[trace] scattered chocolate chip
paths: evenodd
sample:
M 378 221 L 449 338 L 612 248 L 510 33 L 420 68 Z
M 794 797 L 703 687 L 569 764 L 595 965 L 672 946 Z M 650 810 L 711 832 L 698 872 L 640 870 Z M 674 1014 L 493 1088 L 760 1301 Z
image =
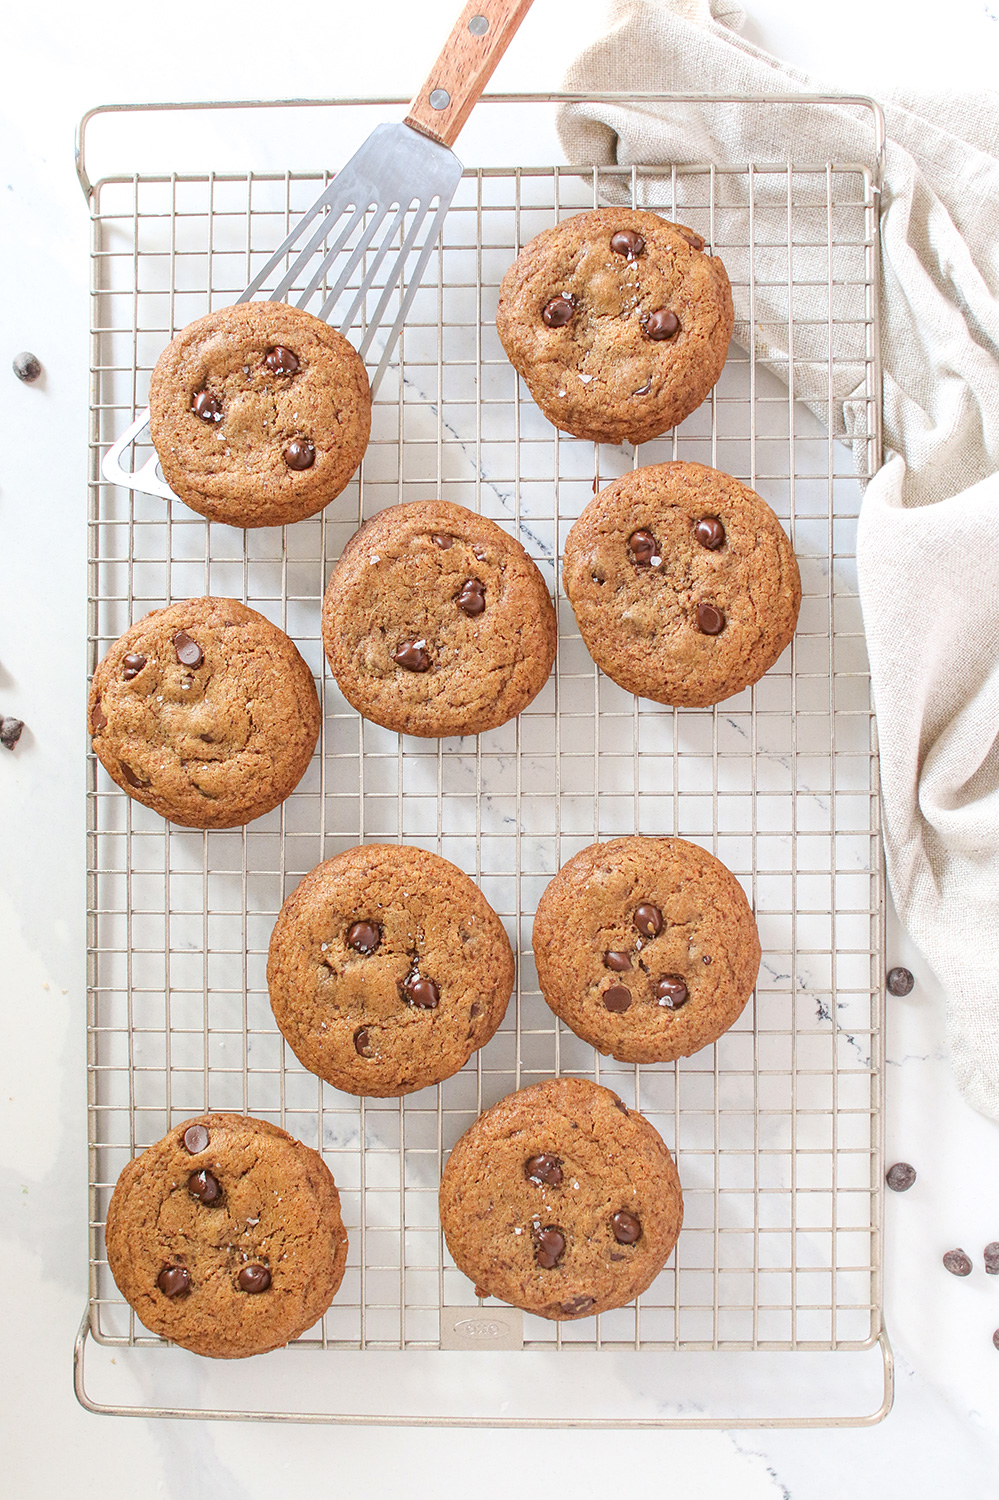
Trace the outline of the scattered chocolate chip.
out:
M 404 640 L 391 655 L 394 662 L 408 670 L 421 673 L 429 670 L 431 666 L 431 660 L 422 641 L 410 640 Z
M 688 987 L 680 975 L 671 974 L 663 977 L 657 984 L 656 989 L 657 1002 L 662 1006 L 672 1009 L 677 1009 L 687 1002 L 689 995 Z
M 406 979 L 403 985 L 403 994 L 408 1003 L 423 1009 L 432 1009 L 438 1005 L 440 997 L 439 990 L 434 981 L 414 975 Z
M 624 985 L 613 985 L 604 992 L 602 998 L 605 1008 L 614 1013 L 621 1013 L 627 1010 L 632 1003 L 632 994 Z
M 565 294 L 559 294 L 549 300 L 542 310 L 542 321 L 549 327 L 556 328 L 564 326 L 570 322 L 576 309 L 575 299 L 571 295 Z
M 994 1332 L 992 1337 L 992 1341 L 996 1349 L 999 1350 L 999 1327 Z
M 555 1267 L 565 1252 L 566 1242 L 563 1232 L 556 1226 L 551 1225 L 543 1228 L 536 1227 L 533 1232 L 537 1264 L 544 1269 L 551 1269 Z
M 147 658 L 141 654 L 129 653 L 123 659 L 123 680 L 128 681 L 134 679 L 146 664 Z
M 611 250 L 631 260 L 641 254 L 645 247 L 644 237 L 636 231 L 628 229 L 616 232 L 611 238 L 610 243 Z
M 191 638 L 185 631 L 181 630 L 174 635 L 172 641 L 178 663 L 191 668 L 197 668 L 201 666 L 204 660 L 204 654 L 198 643 Z
M 206 1127 L 200 1124 L 195 1124 L 188 1127 L 183 1136 L 183 1143 L 186 1150 L 191 1154 L 197 1154 L 205 1150 L 209 1144 L 209 1133 Z
M 886 1182 L 889 1188 L 896 1192 L 905 1192 L 914 1184 L 917 1175 L 915 1170 L 908 1162 L 897 1162 L 890 1167 L 886 1173 Z
M 633 918 L 634 927 L 644 936 L 650 938 L 657 935 L 663 928 L 663 917 L 659 908 L 650 904 L 641 904 L 636 908 Z
M 434 534 L 432 537 L 433 544 L 442 550 L 448 550 L 454 545 L 454 537 L 448 534 Z
M 96 699 L 93 715 L 93 732 L 97 732 L 106 727 L 108 721 L 106 716 L 103 711 L 100 698 Z M 0 726 L 0 733 L 2 733 L 2 726 Z
M 19 380 L 25 383 L 32 383 L 38 379 L 42 372 L 42 367 L 40 362 L 34 354 L 28 351 L 23 351 L 14 357 L 12 364 L 13 371 Z
M 285 449 L 283 455 L 286 466 L 295 471 L 303 471 L 308 469 L 314 464 L 316 456 L 316 448 L 309 438 L 294 438 Z
M 958 1248 L 947 1252 L 943 1255 L 942 1260 L 944 1267 L 953 1274 L 960 1277 L 968 1276 L 973 1269 L 971 1260 L 963 1250 Z
M 636 565 L 640 567 L 650 567 L 658 564 L 661 560 L 655 538 L 646 530 L 639 530 L 629 535 L 628 544 Z
M 373 1055 L 370 1049 L 370 1034 L 368 1028 L 363 1027 L 354 1032 L 353 1042 L 356 1053 L 362 1057 L 369 1057 Z
M 711 636 L 715 636 L 721 633 L 726 623 L 724 613 L 711 603 L 702 602 L 697 605 L 696 612 L 696 622 L 697 628 L 701 633 Z
M 612 1231 L 615 1239 L 618 1243 L 628 1245 L 636 1243 L 641 1236 L 642 1232 L 640 1221 L 636 1217 L 623 1209 L 612 1215 L 611 1220 Z
M 237 1276 L 237 1283 L 240 1289 L 250 1294 L 258 1294 L 266 1291 L 271 1286 L 271 1276 L 269 1270 L 264 1266 L 252 1263 L 243 1266 Z
M 0 720 L 0 743 L 10 751 L 13 751 L 20 738 L 24 728 L 24 722 L 14 716 L 2 716 Z
M 186 1268 L 175 1265 L 163 1266 L 156 1280 L 157 1287 L 167 1296 L 173 1298 L 188 1293 L 190 1289 L 191 1281 L 190 1274 Z
M 646 335 L 654 341 L 664 341 L 673 339 L 680 330 L 680 322 L 675 313 L 667 309 L 659 309 L 649 314 L 643 324 Z
M 139 789 L 145 788 L 148 784 L 140 779 L 133 769 L 123 762 L 119 762 L 119 766 L 123 777 L 128 784 L 134 788 Z
M 604 954 L 604 966 L 615 972 L 622 972 L 630 970 L 632 966 L 630 953 L 617 951 L 609 951 Z
M 528 1180 L 538 1185 L 545 1184 L 551 1186 L 559 1186 L 563 1179 L 561 1160 L 552 1154 L 548 1153 L 542 1153 L 528 1159 L 525 1165 L 525 1175 Z
M 907 996 L 914 988 L 914 977 L 908 969 L 899 965 L 889 970 L 886 977 L 887 988 L 892 995 L 898 997 Z
M 300 360 L 294 352 L 283 346 L 274 346 L 264 357 L 263 364 L 270 373 L 277 375 L 291 375 L 297 373 L 300 369 Z
M 374 924 L 362 921 L 353 924 L 348 930 L 346 937 L 347 944 L 356 951 L 363 954 L 370 954 L 376 950 L 381 940 L 381 928 Z
M 717 550 L 724 544 L 726 537 L 724 527 L 719 519 L 713 516 L 704 516 L 697 521 L 694 527 L 694 535 L 697 542 L 703 547 L 712 551 Z
M 201 390 L 193 395 L 191 403 L 191 411 L 204 422 L 215 424 L 222 420 L 223 414 L 223 407 L 218 398 L 211 392 L 207 390 Z
M 580 1295 L 559 1304 L 561 1312 L 568 1316 L 580 1316 L 587 1312 L 594 1304 L 595 1300 L 592 1296 Z
M 482 613 L 486 606 L 484 586 L 480 580 L 472 578 L 465 581 L 456 600 L 457 605 L 468 617 L 474 617 Z
M 203 1169 L 191 1175 L 188 1181 L 188 1190 L 190 1195 L 198 1199 L 205 1205 L 215 1204 L 221 1196 L 221 1187 L 216 1177 L 209 1171 Z
M 984 1265 L 986 1274 L 999 1277 L 999 1241 L 994 1241 L 986 1245 L 983 1253 Z
M 705 244 L 704 238 L 695 232 L 683 228 L 679 228 L 679 232 L 682 238 L 694 249 L 698 251 L 703 251 Z

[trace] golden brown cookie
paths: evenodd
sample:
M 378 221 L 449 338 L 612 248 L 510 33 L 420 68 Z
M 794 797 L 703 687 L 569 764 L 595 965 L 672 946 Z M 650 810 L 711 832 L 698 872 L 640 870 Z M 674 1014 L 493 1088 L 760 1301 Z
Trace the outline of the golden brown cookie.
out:
M 549 1006 L 579 1036 L 601 1051 L 626 1062 L 653 1063 L 689 1056 L 716 1040 L 740 1015 L 756 981 L 761 955 L 756 923 L 741 885 L 719 860 L 699 846 L 680 839 L 629 836 L 586 847 L 563 866 L 541 895 L 534 924 L 533 945 L 541 990 Z
M 645 442 L 671 429 L 701 404 L 722 373 L 733 328 L 733 304 L 726 270 L 719 259 L 704 253 L 704 240 L 693 231 L 642 209 L 606 208 L 572 217 L 541 233 L 523 249 L 501 283 L 496 325 L 505 351 L 546 417 L 558 428 L 594 442 Z
M 296 787 L 310 762 L 319 734 L 321 715 L 313 675 L 291 640 L 266 618 L 236 600 L 207 597 L 183 601 L 149 614 L 132 626 L 110 649 L 96 669 L 89 693 L 88 724 L 95 752 L 110 776 L 128 795 L 176 823 L 195 828 L 226 828 L 244 824 L 277 806 Z
M 342 1280 L 348 1251 L 335 1182 L 320 1155 L 268 1122 L 236 1114 L 216 1112 L 185 1121 L 125 1166 L 112 1197 L 106 1224 L 107 1259 L 115 1282 L 146 1328 L 194 1352 L 218 1358 L 236 1358 L 276 1349 L 310 1328 L 327 1310 Z
M 556 616 L 544 579 L 519 542 L 494 522 L 448 501 L 414 502 L 384 510 L 362 526 L 349 541 L 330 578 L 323 606 L 323 639 L 331 670 L 344 697 L 367 719 L 401 733 L 425 737 L 476 734 L 497 727 L 518 714 L 542 689 L 550 673 L 556 649 Z
M 646 1290 L 665 1265 L 679 1234 L 683 1213 L 682 1193 L 673 1160 L 661 1137 L 641 1113 L 628 1109 L 612 1091 L 579 1078 L 547 1079 L 510 1095 L 480 1116 L 453 1147 L 440 1186 L 440 1214 L 447 1246 L 457 1266 L 482 1292 L 552 1320 L 576 1319 L 624 1305 Z
M 585 645 L 601 670 L 626 690 L 664 704 L 705 707 L 729 697 L 761 678 L 792 640 L 801 600 L 799 571 L 792 547 L 775 513 L 756 493 L 729 475 L 696 463 L 668 463 L 630 471 L 596 495 L 571 528 L 564 547 L 563 582 Z
M 366 369 L 353 347 L 341 334 L 313 315 L 282 302 L 256 301 L 224 307 L 186 326 L 162 353 L 153 372 L 150 388 L 150 433 L 168 486 L 190 507 L 210 519 L 241 527 L 284 525 L 318 512 L 344 489 L 362 459 L 369 438 L 371 401 Z
M 271 1003 L 277 1024 L 303 1066 L 349 1094 L 373 1096 L 402 1096 L 451 1076 L 492 1037 L 504 1015 L 514 981 L 514 957 L 503 926 L 475 884 L 453 864 L 423 849 L 396 845 L 370 844 L 351 849 L 311 870 L 283 905 L 271 938 L 267 974 Z

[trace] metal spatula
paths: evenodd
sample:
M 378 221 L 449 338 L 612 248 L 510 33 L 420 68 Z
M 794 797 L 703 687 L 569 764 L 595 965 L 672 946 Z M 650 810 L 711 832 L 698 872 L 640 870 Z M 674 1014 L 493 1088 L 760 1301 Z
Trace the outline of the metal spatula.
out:
M 533 0 L 472 0 L 465 7 L 422 89 L 414 99 L 403 124 L 379 125 L 300 220 L 237 300 L 291 300 L 304 309 L 321 293 L 339 258 L 338 272 L 315 312 L 346 334 L 371 296 L 378 296 L 356 347 L 366 361 L 395 296 L 398 300 L 371 385 L 377 388 L 435 245 L 463 170 L 451 147 Z M 156 453 L 135 471 L 122 467 L 124 453 L 148 431 L 148 407 L 104 455 L 100 472 L 107 481 L 167 499 L 173 495 L 159 473 Z

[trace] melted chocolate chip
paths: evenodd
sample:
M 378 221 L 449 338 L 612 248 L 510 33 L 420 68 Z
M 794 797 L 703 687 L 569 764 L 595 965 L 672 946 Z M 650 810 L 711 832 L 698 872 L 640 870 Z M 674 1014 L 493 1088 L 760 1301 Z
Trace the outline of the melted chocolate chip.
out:
M 175 1265 L 163 1266 L 156 1280 L 156 1285 L 167 1297 L 174 1298 L 190 1292 L 191 1281 L 190 1274 L 186 1268 Z
M 353 924 L 347 931 L 346 938 L 348 945 L 356 951 L 363 954 L 370 954 L 376 950 L 381 940 L 381 928 L 374 924 L 362 921 Z
M 456 600 L 458 608 L 469 617 L 474 617 L 482 613 L 486 608 L 485 587 L 477 578 L 472 578 L 465 581 Z
M 903 997 L 909 994 L 914 987 L 914 975 L 906 968 L 899 966 L 889 970 L 886 979 L 887 988 L 892 995 L 898 997 Z
M 195 1124 L 188 1127 L 183 1136 L 183 1145 L 190 1154 L 197 1154 L 205 1150 L 209 1144 L 210 1137 L 207 1128 L 200 1124 Z
M 632 994 L 624 985 L 613 985 L 604 992 L 602 998 L 605 1008 L 614 1013 L 621 1013 L 627 1010 L 632 1004 Z
M 914 1184 L 917 1175 L 915 1170 L 908 1162 L 897 1162 L 890 1167 L 886 1173 L 886 1182 L 889 1188 L 896 1192 L 905 1192 Z
M 636 1243 L 641 1236 L 642 1231 L 640 1222 L 635 1216 L 624 1210 L 620 1210 L 611 1216 L 611 1227 L 615 1239 L 619 1244 L 630 1245 Z
M 663 924 L 662 914 L 659 908 L 651 904 L 641 904 L 636 908 L 633 918 L 634 925 L 641 935 L 650 938 L 656 936 L 662 930 Z
M 678 231 L 683 239 L 694 249 L 698 251 L 702 251 L 705 245 L 705 241 L 703 237 L 693 231 L 678 227 Z
M 8 751 L 13 751 L 19 740 L 24 729 L 24 722 L 13 716 L 0 717 L 0 742 Z
M 595 1300 L 592 1296 L 580 1295 L 559 1304 L 560 1311 L 567 1316 L 581 1316 L 593 1307 Z
M 399 665 L 408 670 L 421 673 L 430 670 L 431 660 L 422 641 L 410 640 L 404 640 L 392 654 L 392 659 Z
M 567 1248 L 564 1234 L 558 1226 L 550 1225 L 542 1228 L 537 1226 L 533 1232 L 537 1264 L 544 1269 L 553 1269 L 558 1263 Z
M 205 1205 L 212 1205 L 221 1198 L 221 1187 L 216 1177 L 210 1172 L 204 1169 L 191 1175 L 188 1181 L 188 1190 L 190 1195 L 198 1199 Z
M 297 373 L 300 369 L 300 360 L 294 352 L 283 346 L 274 346 L 264 357 L 263 364 L 270 373 L 277 375 L 291 375 Z
M 715 636 L 721 633 L 725 627 L 726 621 L 723 612 L 710 603 L 702 602 L 697 605 L 696 612 L 696 624 L 699 631 L 706 635 Z
M 629 971 L 632 967 L 631 957 L 629 953 L 617 951 L 609 951 L 604 954 L 604 966 L 615 972 Z
M 266 1291 L 271 1286 L 271 1276 L 267 1267 L 253 1263 L 242 1266 L 237 1276 L 237 1284 L 240 1289 L 250 1294 L 258 1294 Z
M 676 1009 L 685 1004 L 689 997 L 688 987 L 680 975 L 672 974 L 666 976 L 657 983 L 656 990 L 656 997 L 660 1005 L 672 1009 Z
M 641 254 L 646 246 L 643 236 L 636 231 L 628 229 L 616 232 L 611 238 L 610 243 L 611 250 L 631 260 Z
M 993 1241 L 985 1246 L 983 1254 L 985 1273 L 992 1276 L 999 1276 L 999 1241 Z
M 316 448 L 309 438 L 294 438 L 285 448 L 283 456 L 287 467 L 296 471 L 303 471 L 309 469 L 314 464 L 316 456 Z
M 198 643 L 191 638 L 185 631 L 181 630 L 175 634 L 172 641 L 178 663 L 195 669 L 201 666 L 204 660 L 204 654 Z
M 542 320 L 547 327 L 556 328 L 564 326 L 570 322 L 574 315 L 576 308 L 575 299 L 569 294 L 559 294 L 549 300 L 542 310 Z
M 412 975 L 403 983 L 403 994 L 408 1003 L 422 1009 L 433 1009 L 438 1005 L 440 997 L 439 990 L 434 981 L 423 978 L 418 975 Z
M 525 1174 L 527 1180 L 539 1185 L 559 1186 L 562 1182 L 563 1176 L 561 1160 L 552 1154 L 548 1153 L 542 1153 L 528 1159 L 525 1165 Z
M 353 1042 L 356 1053 L 362 1057 L 369 1057 L 373 1055 L 370 1049 L 370 1034 L 368 1029 L 363 1027 L 354 1032 Z
M 127 784 L 136 789 L 143 789 L 149 784 L 141 780 L 133 770 L 125 762 L 119 762 L 119 766 L 123 777 Z
M 951 1273 L 960 1277 L 965 1277 L 971 1274 L 973 1268 L 971 1260 L 963 1250 L 958 1248 L 945 1253 L 942 1258 L 943 1265 Z
M 726 537 L 724 526 L 718 518 L 713 516 L 704 516 L 697 521 L 694 527 L 694 536 L 699 545 L 709 550 L 717 550 L 724 544 Z
M 134 679 L 146 664 L 147 658 L 141 654 L 129 653 L 123 658 L 122 671 L 123 680 L 128 681 Z
M 448 534 L 434 534 L 431 539 L 434 545 L 443 550 L 448 550 L 454 545 L 454 537 Z
M 639 567 L 650 567 L 659 563 L 661 559 L 655 539 L 649 531 L 642 529 L 632 533 L 628 540 L 628 544 L 634 560 Z
M 207 390 L 201 390 L 193 395 L 191 403 L 191 411 L 204 422 L 215 424 L 222 420 L 223 412 L 222 404 L 214 394 Z
M 96 732 L 106 727 L 108 721 L 106 716 L 103 711 L 99 697 L 96 701 L 93 714 L 93 731 Z
M 675 313 L 667 309 L 658 309 L 650 314 L 644 321 L 643 327 L 647 336 L 654 341 L 664 341 L 673 340 L 680 330 L 680 322 Z

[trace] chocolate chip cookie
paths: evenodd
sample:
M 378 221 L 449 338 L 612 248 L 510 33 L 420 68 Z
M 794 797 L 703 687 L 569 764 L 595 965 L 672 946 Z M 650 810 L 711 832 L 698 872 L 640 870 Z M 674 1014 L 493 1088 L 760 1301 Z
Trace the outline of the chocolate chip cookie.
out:
M 291 640 L 266 618 L 236 600 L 208 597 L 181 601 L 143 617 L 112 646 L 95 671 L 89 694 L 88 725 L 95 752 L 110 776 L 128 795 L 176 823 L 195 828 L 226 828 L 244 824 L 277 806 L 295 788 L 308 766 L 318 738 L 321 716 L 313 675 Z
M 107 1259 L 115 1282 L 146 1328 L 194 1352 L 218 1358 L 238 1358 L 275 1349 L 309 1329 L 325 1313 L 342 1281 L 348 1248 L 335 1181 L 319 1154 L 268 1122 L 236 1114 L 216 1112 L 185 1121 L 125 1166 L 112 1197 L 106 1224 Z
M 475 884 L 453 864 L 423 849 L 370 843 L 347 851 L 311 871 L 283 905 L 271 938 L 267 973 L 271 1004 L 279 1028 L 303 1066 L 343 1091 L 362 1096 L 398 1096 L 434 1084 L 454 1074 L 494 1034 L 506 1010 L 514 979 L 514 957 L 503 926 Z
M 740 883 L 715 856 L 683 839 L 631 836 L 591 845 L 568 861 L 543 892 L 534 921 L 533 944 L 541 991 L 550 1007 L 575 1033 L 600 1051 L 627 1062 L 654 1063 L 691 1055 L 718 1039 L 741 1014 L 756 981 L 761 955 L 756 923 Z
M 511 1094 L 480 1116 L 452 1149 L 440 1186 L 440 1215 L 447 1246 L 457 1266 L 486 1294 L 552 1320 L 572 1320 L 624 1305 L 646 1290 L 665 1265 L 679 1234 L 683 1213 L 682 1193 L 673 1160 L 661 1137 L 641 1113 L 628 1109 L 612 1091 L 584 1080 L 566 1078 L 546 1080 Z
M 777 660 L 793 637 L 801 599 L 800 577 L 792 547 L 774 512 L 757 494 L 729 475 L 696 463 L 670 463 L 632 470 L 601 491 L 586 507 L 566 537 L 562 579 L 584 642 L 600 669 L 626 690 L 661 703 L 688 706 L 712 705 L 756 682 Z
M 412 503 L 386 509 L 362 526 L 349 541 L 330 578 L 323 607 L 323 639 L 331 670 L 344 697 L 367 719 L 401 733 L 430 738 L 479 733 L 497 727 L 518 714 L 540 692 L 552 668 L 556 646 L 556 616 L 543 576 L 520 544 L 494 522 L 453 503 L 434 501 Z
M 191 508 L 210 519 L 243 528 L 284 525 L 318 512 L 344 489 L 362 459 L 370 432 L 371 398 L 364 364 L 348 340 L 320 319 L 287 303 L 247 302 L 219 309 L 183 328 L 159 358 L 150 385 L 150 433 L 168 486 Z
M 594 442 L 645 442 L 674 427 L 701 404 L 722 373 L 735 318 L 730 287 L 722 261 L 705 253 L 703 239 L 695 232 L 644 210 L 606 208 L 575 216 L 539 234 L 521 252 L 501 283 L 496 325 L 506 353 L 546 417 L 558 428 Z

